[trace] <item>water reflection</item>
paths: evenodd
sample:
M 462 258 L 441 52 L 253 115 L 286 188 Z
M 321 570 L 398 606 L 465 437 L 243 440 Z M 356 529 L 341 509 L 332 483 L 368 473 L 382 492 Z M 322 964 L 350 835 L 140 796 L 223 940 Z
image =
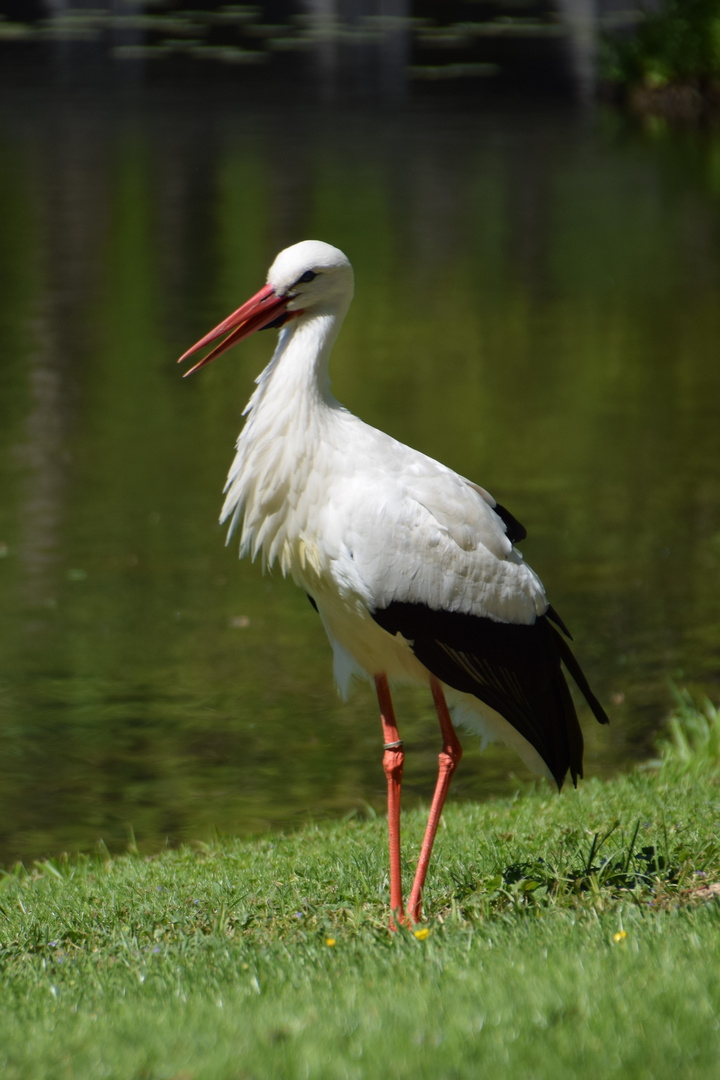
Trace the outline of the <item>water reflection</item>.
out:
M 522 83 L 537 89 L 552 87 L 588 103 L 595 92 L 598 43 L 602 29 L 630 25 L 640 17 L 621 0 L 536 0 L 531 4 L 509 0 L 495 0 L 479 5 L 471 0 L 440 4 L 395 0 L 274 0 L 254 5 L 191 4 L 181 0 L 95 0 L 36 0 L 31 4 L 11 4 L 0 40 L 10 54 L 41 47 L 58 78 L 69 84 L 117 80 L 129 85 L 140 83 L 178 62 L 185 77 L 189 66 L 266 69 L 275 80 L 317 89 L 327 102 L 347 93 L 359 98 L 377 97 L 386 104 L 407 98 L 418 81 L 490 80 L 508 87 Z
M 263 334 L 191 381 L 180 379 L 173 359 L 204 330 L 259 286 L 274 252 L 303 236 L 319 236 L 345 249 L 356 267 L 357 296 L 331 366 L 336 395 L 362 416 L 488 486 L 530 529 L 524 549 L 575 635 L 578 655 L 612 716 L 610 732 L 588 728 L 587 772 L 607 772 L 647 753 L 670 700 L 668 677 L 718 696 L 720 534 L 720 371 L 712 359 L 720 332 L 716 135 L 645 137 L 574 112 L 424 95 L 393 111 L 327 107 L 295 100 L 263 105 L 241 80 L 235 89 L 158 84 L 129 99 L 19 88 L 0 114 L 0 314 L 2 439 L 0 529 L 3 608 L 0 614 L 0 859 L 124 841 L 130 823 L 144 846 L 221 829 L 254 829 L 383 802 L 378 727 L 372 695 L 364 689 L 345 707 L 333 693 L 329 650 L 308 602 L 291 586 L 237 561 L 215 524 L 242 407 L 273 343 Z M 425 696 L 405 691 L 399 699 L 410 791 L 427 796 L 438 745 Z M 470 743 L 454 793 L 468 798 L 506 789 L 519 763 L 497 750 L 483 757 Z

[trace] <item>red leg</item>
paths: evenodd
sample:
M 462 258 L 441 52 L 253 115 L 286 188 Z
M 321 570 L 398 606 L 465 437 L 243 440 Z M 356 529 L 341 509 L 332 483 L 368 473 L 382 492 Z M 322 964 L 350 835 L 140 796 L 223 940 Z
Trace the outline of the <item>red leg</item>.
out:
M 443 738 L 443 745 L 439 757 L 438 778 L 408 906 L 408 917 L 415 922 L 419 922 L 421 918 L 422 893 L 436 833 L 445 800 L 453 774 L 462 756 L 462 749 L 454 729 L 442 689 L 438 681 L 433 677 L 430 684 Z
M 402 894 L 400 838 L 400 809 L 401 787 L 404 759 L 403 744 L 399 737 L 387 679 L 384 674 L 376 677 L 375 682 L 382 720 L 384 748 L 383 765 L 388 787 L 388 819 L 390 863 L 391 917 L 391 929 L 404 923 L 405 919 Z

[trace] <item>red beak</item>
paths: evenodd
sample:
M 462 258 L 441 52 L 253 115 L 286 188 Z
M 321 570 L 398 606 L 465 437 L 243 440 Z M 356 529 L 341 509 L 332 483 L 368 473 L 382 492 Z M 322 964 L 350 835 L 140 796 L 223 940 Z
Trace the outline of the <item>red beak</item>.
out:
M 243 305 L 207 334 L 181 356 L 178 363 L 183 361 L 203 348 L 227 334 L 228 336 L 190 369 L 184 373 L 184 377 L 203 367 L 231 347 L 256 332 L 268 326 L 287 313 L 288 296 L 277 296 L 272 286 L 268 284 Z

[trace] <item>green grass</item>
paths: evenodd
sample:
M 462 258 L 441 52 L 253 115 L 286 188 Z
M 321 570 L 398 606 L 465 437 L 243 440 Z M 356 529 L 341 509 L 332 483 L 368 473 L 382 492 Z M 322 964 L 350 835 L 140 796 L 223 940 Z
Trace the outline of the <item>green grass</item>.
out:
M 210 846 L 169 851 L 157 857 L 95 855 L 16 868 L 0 881 L 0 1076 L 14 1078 L 176 1078 L 505 1077 L 715 1078 L 720 1058 L 720 716 L 709 706 L 703 714 L 684 698 L 658 767 L 555 795 L 544 785 L 510 800 L 450 807 L 443 818 L 429 884 L 424 940 L 407 931 L 388 933 L 385 821 L 353 819 L 253 841 L 223 839 Z M 421 814 L 405 820 L 406 854 L 410 868 L 423 832 Z

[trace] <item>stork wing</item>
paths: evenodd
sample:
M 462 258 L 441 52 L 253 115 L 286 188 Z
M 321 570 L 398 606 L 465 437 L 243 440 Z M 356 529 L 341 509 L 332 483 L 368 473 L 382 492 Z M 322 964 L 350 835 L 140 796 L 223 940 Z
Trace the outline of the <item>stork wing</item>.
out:
M 351 485 L 343 494 L 342 535 L 355 571 L 362 581 L 369 608 L 383 608 L 394 602 L 423 605 L 435 611 L 459 612 L 509 623 L 532 624 L 548 607 L 542 583 L 513 545 L 512 538 L 525 535 L 523 527 L 488 494 L 450 470 L 417 454 L 411 461 L 411 468 L 400 476 L 377 473 L 371 491 Z
M 466 614 L 432 610 L 421 605 L 396 602 L 373 612 L 373 618 L 391 634 L 401 634 L 408 642 L 414 654 L 434 676 L 450 687 L 474 696 L 504 717 L 537 751 L 545 762 L 560 788 L 569 767 L 574 784 L 582 773 L 583 740 L 574 705 L 561 666 L 562 659 L 575 679 L 599 722 L 608 723 L 607 716 L 589 688 L 587 681 L 569 647 L 549 620 L 551 609 L 530 625 L 511 624 Z

